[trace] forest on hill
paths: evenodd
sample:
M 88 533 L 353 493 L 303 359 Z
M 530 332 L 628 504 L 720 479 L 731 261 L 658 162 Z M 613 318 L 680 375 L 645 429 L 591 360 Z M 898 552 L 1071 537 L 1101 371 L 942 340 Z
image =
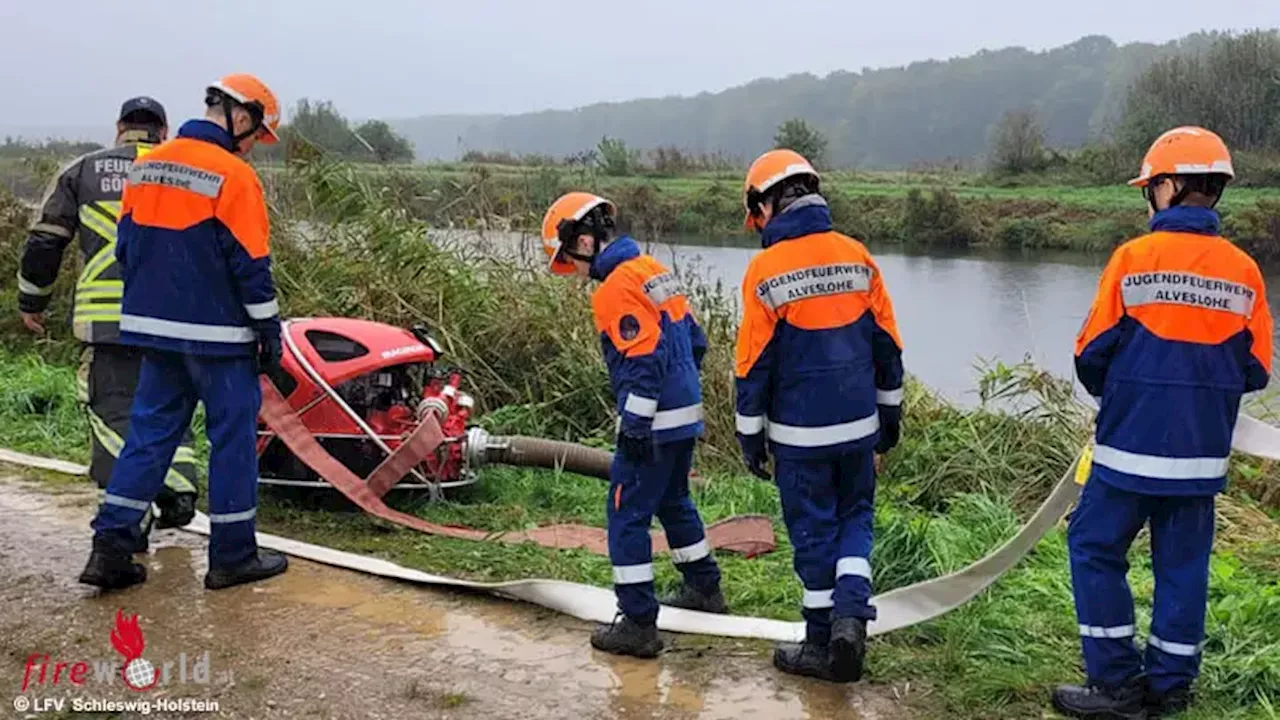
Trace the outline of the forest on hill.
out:
M 1103 36 L 1091 36 L 1062 47 L 1040 52 L 1019 48 L 983 51 L 969 57 L 914 63 L 905 67 L 833 73 L 823 78 L 804 74 L 778 79 L 761 79 L 717 93 L 605 103 L 580 108 L 511 115 L 433 116 L 391 121 L 392 127 L 412 142 L 420 159 L 455 159 L 472 150 L 565 156 L 595 147 L 602 137 L 618 138 L 634 149 L 672 146 L 696 153 L 720 153 L 747 160 L 769 145 L 777 127 L 790 118 L 801 117 L 829 138 L 829 163 L 838 167 L 897 168 L 952 161 L 963 164 L 985 153 L 992 128 L 1007 111 L 1030 108 L 1041 120 L 1049 146 L 1071 149 L 1109 135 L 1121 121 L 1131 85 L 1157 60 L 1205 51 L 1221 34 L 1199 33 L 1160 45 L 1140 43 L 1120 45 Z

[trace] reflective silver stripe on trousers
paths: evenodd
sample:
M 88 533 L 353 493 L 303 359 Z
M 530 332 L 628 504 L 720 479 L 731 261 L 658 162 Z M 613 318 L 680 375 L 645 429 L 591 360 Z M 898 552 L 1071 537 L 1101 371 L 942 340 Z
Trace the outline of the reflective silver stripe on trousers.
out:
M 652 427 L 654 431 L 672 429 L 694 424 L 703 419 L 703 405 L 699 403 L 689 406 L 668 410 L 658 411 L 654 416 Z
M 811 590 L 805 589 L 802 600 L 802 606 L 807 609 L 820 609 L 831 608 L 834 606 L 833 597 L 833 589 L 821 590 Z
M 623 407 L 624 411 L 643 417 L 652 418 L 657 411 L 658 404 L 658 400 L 637 395 L 629 392 Z
M 142 512 L 145 512 L 151 508 L 151 502 L 141 501 L 108 493 L 103 495 L 103 504 L 114 505 Z
M 685 564 L 698 561 L 707 557 L 710 555 L 710 546 L 705 538 L 695 543 L 685 547 L 671 549 L 671 557 L 674 564 Z
M 836 574 L 837 578 L 844 576 L 852 576 L 864 578 L 870 580 L 872 576 L 870 563 L 866 558 L 858 557 L 843 557 L 838 560 L 837 565 Z
M 1081 624 L 1079 626 L 1079 634 L 1083 637 L 1103 639 L 1120 639 L 1133 637 L 1135 633 L 1135 628 L 1133 624 L 1109 627 L 1093 626 Z
M 1255 298 L 1254 290 L 1243 284 L 1219 278 L 1209 277 L 1187 272 L 1154 271 L 1127 275 L 1120 281 L 1124 306 L 1129 308 L 1152 304 L 1173 304 L 1227 312 L 1245 317 L 1252 315 Z
M 768 427 L 768 434 L 770 439 L 780 444 L 796 447 L 823 447 L 857 440 L 871 436 L 879 429 L 879 415 L 872 415 L 865 418 L 846 423 L 826 426 L 810 427 L 783 425 L 770 420 Z
M 270 318 L 279 314 L 279 307 L 276 298 L 266 302 L 251 304 L 245 304 L 244 307 L 248 315 L 255 320 L 261 320 Z
M 613 566 L 613 571 L 614 583 L 620 585 L 636 584 L 654 581 L 654 576 L 653 566 L 651 562 L 643 564 L 626 566 Z
M 746 416 L 736 413 L 735 420 L 736 431 L 744 435 L 754 435 L 764 431 L 765 427 L 765 419 L 763 415 L 755 416 Z
M 1166 641 L 1153 634 L 1148 637 L 1148 644 L 1168 654 L 1185 657 L 1194 657 L 1202 652 L 1204 645 L 1203 641 L 1197 644 L 1189 644 Z
M 210 523 L 215 524 L 225 524 L 241 522 L 253 519 L 256 515 L 256 507 L 244 511 L 229 513 L 211 513 L 208 515 Z
M 53 290 L 53 285 L 42 287 L 28 280 L 19 274 L 17 278 L 19 292 L 29 295 L 42 297 L 50 295 Z
M 133 332 L 168 338 L 209 342 L 236 343 L 252 342 L 256 337 L 250 328 L 242 327 L 197 324 L 131 315 L 122 315 L 120 321 L 120 331 Z
M 1227 473 L 1229 458 L 1200 457 L 1196 458 L 1178 458 L 1138 454 L 1098 444 L 1094 450 L 1093 463 L 1118 471 L 1147 478 L 1179 480 L 1202 479 L 1219 479 Z
M 893 390 L 887 390 L 877 389 L 876 396 L 876 403 L 879 405 L 892 406 L 900 406 L 902 402 L 904 394 L 904 389 L 900 387 Z

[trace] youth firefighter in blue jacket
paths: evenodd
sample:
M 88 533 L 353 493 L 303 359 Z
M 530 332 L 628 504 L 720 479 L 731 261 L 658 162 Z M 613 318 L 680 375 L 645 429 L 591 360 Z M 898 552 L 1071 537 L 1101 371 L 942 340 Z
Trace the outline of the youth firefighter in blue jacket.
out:
M 1216 134 L 1202 128 L 1181 126 L 1160 136 L 1147 154 L 1141 174 L 1131 184 L 1142 188 L 1150 206 L 1150 233 L 1118 248 L 1103 272 L 1096 297 L 1076 343 L 1075 365 L 1082 385 L 1101 401 L 1091 471 L 1068 530 L 1073 587 L 1088 684 L 1062 687 L 1053 694 L 1054 706 L 1066 715 L 1085 718 L 1138 718 L 1180 711 L 1189 704 L 1204 645 L 1209 562 L 1214 532 L 1214 498 L 1225 488 L 1232 437 L 1242 395 L 1266 387 L 1271 369 L 1273 325 L 1261 272 L 1252 257 L 1219 235 L 1220 219 L 1214 208 L 1234 173 L 1228 148 Z M 1134 605 L 1126 578 L 1128 549 L 1144 525 L 1149 525 L 1155 588 L 1152 620 L 1144 656 L 1136 647 Z
M 593 295 L 592 305 L 620 421 L 607 501 L 608 542 L 621 618 L 597 630 L 590 639 L 595 648 L 615 654 L 654 658 L 664 647 L 656 627 L 659 603 L 655 596 L 650 526 L 655 513 L 666 531 L 672 558 L 684 579 L 679 591 L 662 604 L 716 613 L 728 612 L 720 587 L 720 570 L 711 554 L 700 517 L 689 494 L 688 480 L 695 443 L 703 429 L 699 368 L 708 343 L 672 273 L 655 259 L 642 253 L 634 240 L 626 236 L 614 239 L 615 205 L 601 197 L 576 191 L 559 198 L 546 212 L 541 230 L 552 273 L 588 277 L 601 283 Z
M 164 484 L 165 472 L 199 401 L 205 405 L 210 446 L 209 491 L 210 546 L 206 588 L 217 589 L 268 577 L 286 571 L 285 556 L 257 548 L 254 534 L 257 496 L 256 430 L 260 399 L 258 373 L 279 364 L 280 322 L 270 266 L 268 213 L 258 177 L 242 157 L 258 142 L 275 142 L 280 110 L 274 94 L 253 75 L 229 75 L 206 89 L 207 119 L 185 122 L 176 138 L 156 148 L 133 165 L 122 197 L 116 254 L 124 279 L 119 341 L 145 350 L 127 436 L 94 523 L 94 549 L 80 581 L 111 590 L 145 581 L 145 567 L 132 562 L 130 550 L 138 545 L 139 522 Z
M 876 454 L 886 452 L 898 443 L 903 374 L 900 343 L 890 299 L 877 266 L 862 243 L 833 231 L 828 206 L 819 192 L 819 177 L 806 159 L 790 150 L 774 150 L 758 158 L 748 172 L 745 191 L 748 227 L 761 233 L 764 250 L 752 259 L 743 282 L 744 314 L 738 337 L 736 365 L 737 429 L 747 466 L 764 480 L 770 450 L 786 524 L 794 550 L 794 567 L 802 582 L 806 638 L 802 644 L 778 647 L 774 664 L 783 671 L 838 682 L 853 682 L 862 676 L 867 622 L 877 616 L 870 600 Z

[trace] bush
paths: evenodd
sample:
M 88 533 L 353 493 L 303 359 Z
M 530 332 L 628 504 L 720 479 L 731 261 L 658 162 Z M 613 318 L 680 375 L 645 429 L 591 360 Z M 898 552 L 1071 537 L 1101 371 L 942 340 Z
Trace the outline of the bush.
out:
M 598 164 L 601 170 L 605 175 L 614 176 L 627 176 L 632 174 L 638 162 L 638 154 L 628 149 L 626 143 L 620 139 L 604 136 L 597 147 Z
M 965 212 L 955 194 L 943 188 L 935 188 L 928 197 L 918 189 L 913 189 L 908 193 L 903 211 L 901 226 L 904 239 L 907 244 L 944 247 L 967 247 L 981 242 L 977 229 Z

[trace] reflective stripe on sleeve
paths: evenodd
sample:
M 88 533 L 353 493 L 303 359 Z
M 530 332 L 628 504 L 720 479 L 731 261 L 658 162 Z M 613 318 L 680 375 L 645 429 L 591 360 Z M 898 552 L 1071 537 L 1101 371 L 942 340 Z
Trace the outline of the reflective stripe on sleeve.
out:
M 1166 641 L 1153 634 L 1148 637 L 1149 645 L 1171 655 L 1186 657 L 1194 657 L 1202 652 L 1204 646 L 1204 642 L 1196 644 L 1189 644 Z
M 751 416 L 747 416 L 740 414 L 736 414 L 735 421 L 736 431 L 741 434 L 746 435 L 754 435 L 764 431 L 765 427 L 765 418 L 763 415 Z
M 249 328 L 241 327 L 197 324 L 131 315 L 122 315 L 120 321 L 120 330 L 124 331 L 177 339 L 210 342 L 233 343 L 247 343 L 255 340 L 254 333 Z
M 850 422 L 826 426 L 808 427 L 785 425 L 770 421 L 768 425 L 768 434 L 770 439 L 780 444 L 796 447 L 821 447 L 859 440 L 873 435 L 879 428 L 879 419 L 878 414 Z
M 637 565 L 623 566 L 613 566 L 613 575 L 615 584 L 622 585 L 645 583 L 653 581 L 654 577 L 653 567 L 652 563 L 646 563 Z
M 902 402 L 904 394 L 904 389 L 900 387 L 893 390 L 887 390 L 877 389 L 876 394 L 876 402 L 878 405 L 891 406 L 900 406 Z
M 142 512 L 149 510 L 151 506 L 151 502 L 141 501 L 108 493 L 103 495 L 103 504 L 114 505 Z
M 710 546 L 705 538 L 691 545 L 679 548 L 673 548 L 671 551 L 671 556 L 673 563 L 680 564 L 685 564 L 695 562 L 704 559 L 710 555 Z
M 641 417 L 653 418 L 657 412 L 658 400 L 637 395 L 629 392 L 623 407 L 625 411 Z
M 17 278 L 19 292 L 27 295 L 40 297 L 49 296 L 53 290 L 53 285 L 44 286 L 40 286 L 19 274 Z
M 1198 457 L 1194 458 L 1179 458 L 1138 454 L 1103 445 L 1099 445 L 1094 448 L 1093 459 L 1094 463 L 1117 471 L 1148 478 L 1179 480 L 1204 479 L 1217 479 L 1226 475 L 1229 463 L 1229 458 Z
M 858 557 L 842 557 L 837 561 L 836 574 L 837 578 L 844 576 L 851 576 L 864 578 L 870 580 L 872 576 L 870 563 L 866 558 Z
M 256 507 L 244 511 L 229 513 L 210 513 L 208 516 L 211 524 L 227 524 L 247 521 L 253 519 L 256 515 Z
M 1133 637 L 1135 633 L 1135 628 L 1133 624 L 1109 627 L 1093 626 L 1082 624 L 1078 626 L 1079 634 L 1083 637 L 1102 639 L 1120 639 Z
M 270 318 L 279 314 L 279 307 L 276 298 L 266 302 L 251 304 L 245 304 L 244 307 L 249 317 L 255 320 L 261 320 Z
M 31 227 L 31 232 L 38 232 L 64 238 L 72 238 L 72 231 L 59 225 L 44 222 L 40 222 Z
M 833 596 L 833 589 L 819 590 L 813 590 L 805 589 L 802 600 L 802 606 L 807 609 L 824 609 L 834 607 Z
M 699 403 L 689 406 L 668 410 L 658 411 L 653 417 L 652 430 L 667 430 L 695 424 L 703 419 L 703 405 Z

